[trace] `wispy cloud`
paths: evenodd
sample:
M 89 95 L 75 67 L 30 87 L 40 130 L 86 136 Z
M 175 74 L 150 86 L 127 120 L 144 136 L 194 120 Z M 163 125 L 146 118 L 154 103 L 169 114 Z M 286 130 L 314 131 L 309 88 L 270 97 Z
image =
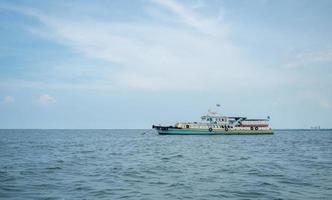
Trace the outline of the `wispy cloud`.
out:
M 42 94 L 44 95 L 40 95 L 38 99 L 38 102 L 43 105 L 47 105 L 52 104 L 56 102 L 56 99 L 50 95 L 46 94 Z
M 231 82 L 233 86 L 224 88 L 224 92 L 233 91 L 247 85 L 242 81 L 250 82 L 253 86 L 261 87 L 260 81 L 267 76 L 263 70 L 254 66 L 242 56 L 241 50 L 235 46 L 229 36 L 229 30 L 226 22 L 220 20 L 219 12 L 207 17 L 195 12 L 189 7 L 174 1 L 163 1 L 155 0 L 153 6 L 165 9 L 157 11 L 177 19 L 173 24 L 156 24 L 148 20 L 137 22 L 102 22 L 93 19 L 82 21 L 74 18 L 64 19 L 56 15 L 47 15 L 41 11 L 23 8 L 13 9 L 30 16 L 34 17 L 44 24 L 44 27 L 31 27 L 30 31 L 34 34 L 62 44 L 86 57 L 106 61 L 111 68 L 116 66 L 119 70 L 105 71 L 107 83 L 114 87 L 143 89 L 148 90 L 214 90 Z M 104 70 L 96 66 L 95 71 Z M 64 72 L 68 71 L 64 68 Z
M 332 106 L 331 102 L 327 99 L 321 99 L 319 103 L 322 108 L 327 109 L 331 109 L 332 107 Z
M 310 102 L 311 102 L 322 109 L 327 110 L 331 109 L 332 108 L 331 101 L 325 93 L 321 91 L 313 91 L 308 89 L 303 91 L 297 92 L 298 93 L 294 95 L 294 97 L 299 100 L 297 101 L 306 100 Z
M 178 22 L 183 23 L 183 24 L 196 29 L 201 32 L 213 35 L 225 34 L 226 32 L 226 24 L 223 25 L 220 18 L 216 15 L 213 17 L 207 17 L 200 15 L 199 15 L 192 10 L 189 9 L 184 6 L 176 1 L 172 0 L 154 0 L 151 2 L 154 2 L 159 5 L 177 15 Z M 191 7 L 195 9 L 198 6 L 204 5 L 200 2 L 195 2 Z
M 332 51 L 326 50 L 324 51 L 320 51 L 302 52 L 296 53 L 286 65 L 286 67 L 291 68 L 296 68 L 310 65 L 314 64 L 327 63 L 332 63 Z
M 6 104 L 10 104 L 15 102 L 15 98 L 12 96 L 5 96 L 2 101 L 2 103 Z

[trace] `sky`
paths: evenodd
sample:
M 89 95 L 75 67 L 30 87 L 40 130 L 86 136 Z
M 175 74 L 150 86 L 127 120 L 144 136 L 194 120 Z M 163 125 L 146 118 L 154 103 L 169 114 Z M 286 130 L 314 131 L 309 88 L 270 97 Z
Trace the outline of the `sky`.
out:
M 102 128 L 150 128 L 152 124 L 173 124 L 177 121 L 199 121 L 201 116 L 217 104 L 221 105 L 219 110 L 222 115 L 231 116 L 245 116 L 251 118 L 265 118 L 270 115 L 272 128 L 308 128 L 319 125 L 323 128 L 332 128 L 332 0 L 281 0 L 277 1 L 267 0 L 184 0 L 180 1 L 170 0 L 97 0 L 93 1 L 39 0 L 0 0 L 0 128 L 80 128 L 85 129 Z

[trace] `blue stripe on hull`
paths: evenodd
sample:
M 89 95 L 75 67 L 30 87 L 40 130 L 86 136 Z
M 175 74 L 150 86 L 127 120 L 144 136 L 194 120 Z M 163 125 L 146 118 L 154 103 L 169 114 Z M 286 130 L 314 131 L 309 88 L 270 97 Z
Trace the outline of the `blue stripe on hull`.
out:
M 269 134 L 273 134 L 273 131 L 271 130 L 257 130 L 259 131 L 254 130 L 246 131 L 241 130 L 233 131 L 235 130 L 230 131 L 226 131 L 222 130 L 214 131 L 210 132 L 209 130 L 201 130 L 175 129 L 169 129 L 167 130 L 157 130 L 160 135 L 254 135 Z
M 158 130 L 158 133 L 162 135 L 221 135 L 226 133 L 223 131 L 213 131 L 211 132 L 207 130 L 191 130 L 179 129 L 175 129 L 173 130 Z

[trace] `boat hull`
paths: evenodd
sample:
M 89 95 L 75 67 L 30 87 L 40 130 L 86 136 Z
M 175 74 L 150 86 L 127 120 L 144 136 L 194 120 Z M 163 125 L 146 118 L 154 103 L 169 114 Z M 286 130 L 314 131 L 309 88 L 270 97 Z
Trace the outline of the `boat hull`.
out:
M 226 130 L 228 131 L 222 130 L 214 130 L 210 131 L 205 129 L 165 129 L 167 130 L 156 129 L 157 132 L 161 135 L 258 135 L 273 134 L 273 131 L 271 130 Z

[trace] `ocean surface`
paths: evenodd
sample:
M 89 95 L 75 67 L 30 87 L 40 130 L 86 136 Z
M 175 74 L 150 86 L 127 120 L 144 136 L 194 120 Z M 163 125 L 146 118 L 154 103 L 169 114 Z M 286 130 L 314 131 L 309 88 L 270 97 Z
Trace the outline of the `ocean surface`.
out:
M 0 130 L 0 199 L 136 199 L 254 199 L 332 199 L 332 131 L 279 130 L 274 135 L 230 136 L 160 136 L 151 132 L 143 134 L 144 130 Z

